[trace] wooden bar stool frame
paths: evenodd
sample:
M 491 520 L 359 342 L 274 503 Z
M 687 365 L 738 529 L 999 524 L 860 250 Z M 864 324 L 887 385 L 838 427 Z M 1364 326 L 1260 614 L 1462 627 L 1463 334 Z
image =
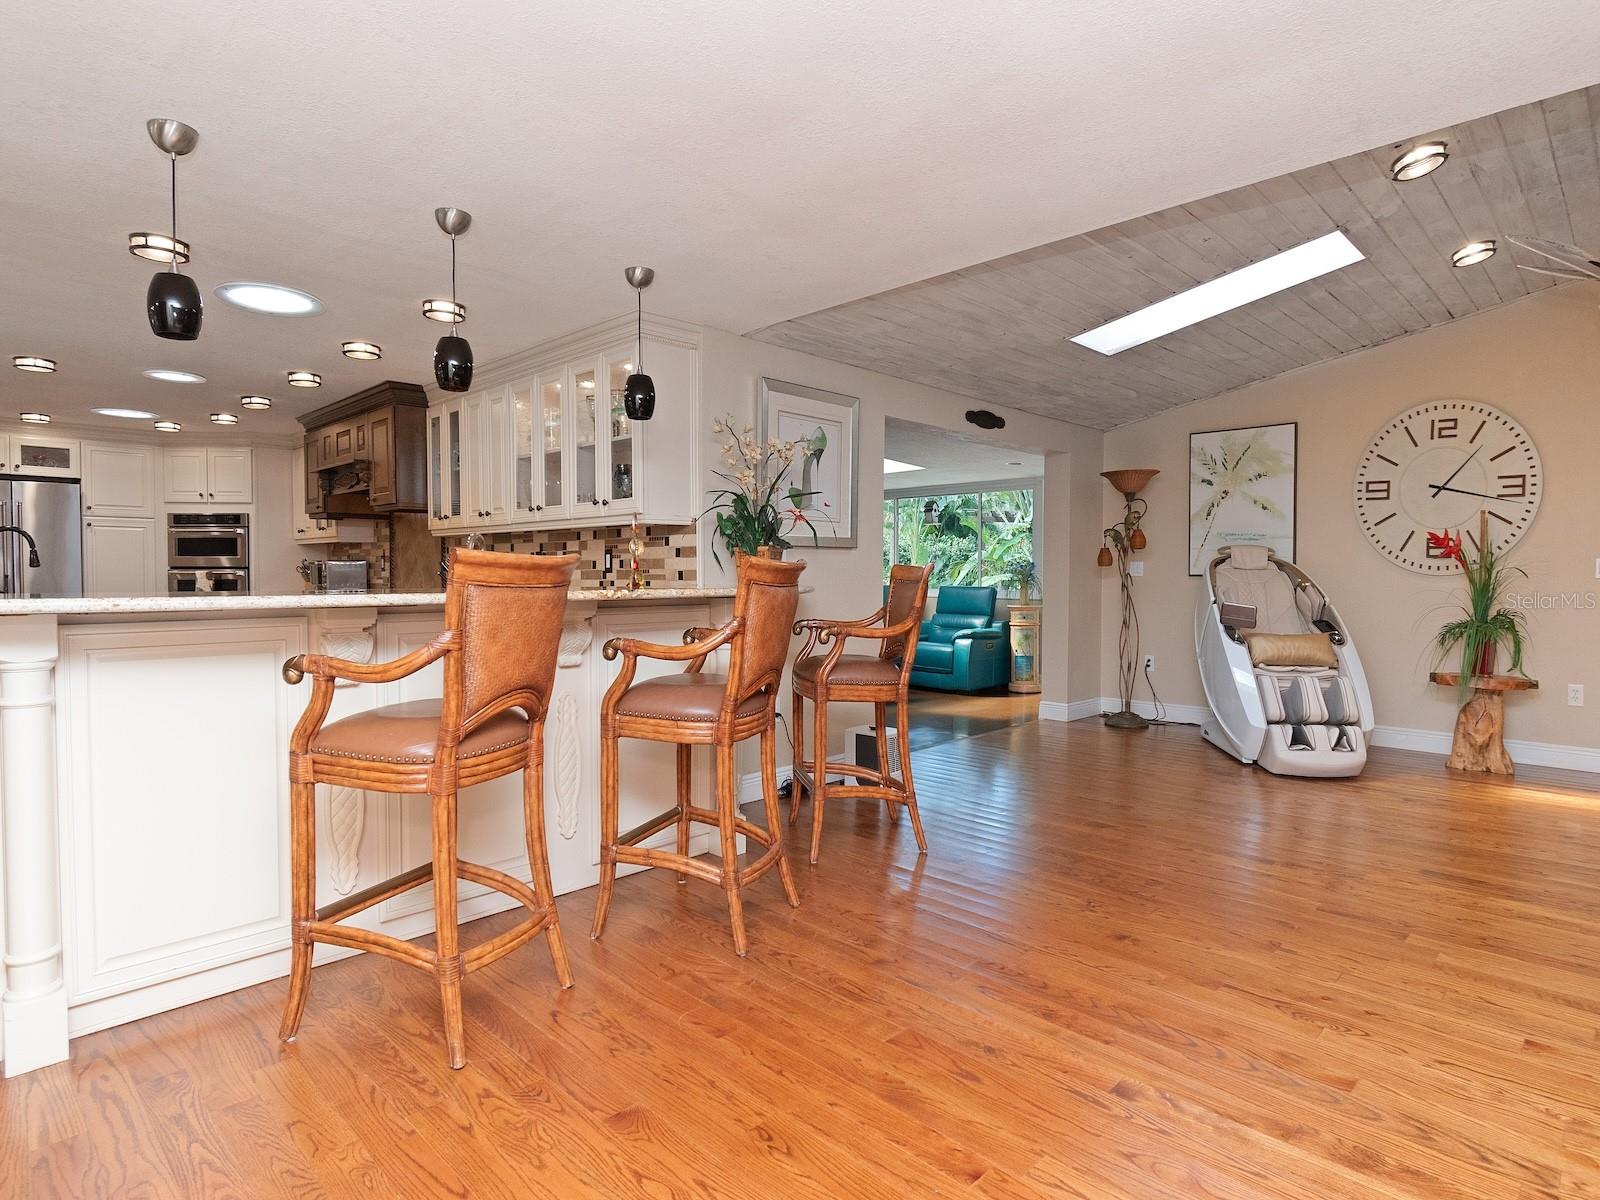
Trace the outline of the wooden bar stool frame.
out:
M 606 642 L 602 653 L 609 662 L 621 654 L 624 665 L 604 696 L 601 718 L 601 865 L 592 939 L 602 936 L 612 899 L 618 863 L 673 869 L 681 885 L 691 876 L 719 885 L 726 895 L 736 953 L 745 957 L 748 947 L 741 890 L 776 867 L 789 905 L 798 907 L 799 899 L 784 848 L 776 768 L 775 711 L 798 591 L 797 580 L 806 563 L 742 556 L 732 620 L 719 627 L 686 629 L 682 647 L 619 638 Z M 617 709 L 633 683 L 639 658 L 685 663 L 684 674 L 700 674 L 709 655 L 726 645 L 730 651 L 727 682 L 715 720 L 686 720 L 628 714 Z M 672 808 L 619 834 L 619 741 L 625 737 L 676 744 L 676 802 Z M 738 811 L 735 746 L 749 737 L 759 737 L 765 830 L 742 817 Z M 693 805 L 691 752 L 695 745 L 711 745 L 715 753 L 715 810 Z M 752 605 L 771 602 L 766 592 L 787 592 L 787 612 L 781 615 L 782 645 L 774 657 L 771 647 L 751 647 L 751 638 L 772 635 L 773 613 L 760 620 Z M 721 858 L 716 867 L 688 855 L 691 824 L 709 824 L 718 828 Z M 755 861 L 739 869 L 736 837 L 741 833 L 766 849 Z M 676 852 L 638 846 L 640 841 L 675 824 Z M 758 710 L 739 715 L 747 700 L 759 694 L 766 698 Z
M 810 862 L 818 862 L 825 807 L 829 799 L 853 797 L 884 800 L 891 822 L 898 824 L 902 807 L 909 811 L 920 855 L 928 850 L 917 801 L 910 756 L 908 700 L 909 682 L 933 566 L 892 566 L 885 606 L 859 621 L 802 620 L 795 623 L 793 632 L 806 635 L 795 664 L 827 647 L 814 676 L 802 677 L 799 671 L 792 673 L 794 746 L 793 783 L 790 800 L 790 824 L 797 822 L 802 787 L 813 797 Z M 828 761 L 828 703 L 832 701 L 868 702 L 873 705 L 878 768 L 874 770 L 854 763 Z M 899 663 L 895 683 L 849 683 L 832 679 L 850 639 L 877 640 L 879 660 Z M 815 745 L 823 765 L 805 757 L 804 699 L 813 699 Z M 887 704 L 895 704 L 899 777 L 891 771 L 887 743 Z M 829 784 L 829 772 L 855 778 L 855 784 Z
M 457 549 L 452 552 L 442 633 L 426 646 L 385 664 L 362 664 L 319 655 L 300 655 L 285 662 L 282 675 L 291 685 L 313 676 L 311 700 L 291 736 L 292 967 L 280 1038 L 295 1040 L 309 993 L 314 944 L 320 942 L 375 952 L 431 973 L 439 986 L 450 1066 L 459 1070 L 466 1063 L 461 987 L 463 976 L 500 959 L 544 932 L 560 987 L 571 988 L 573 980 L 555 905 L 545 834 L 543 798 L 544 723 L 567 593 L 578 556 L 530 556 Z M 321 908 L 316 908 L 315 788 L 318 783 L 398 794 L 428 794 L 432 801 L 432 860 Z M 376 684 L 398 681 L 442 658 L 445 682 L 437 744 L 432 762 L 386 762 L 314 751 L 313 744 L 329 712 L 337 679 Z M 467 622 L 475 592 L 497 589 L 558 589 L 561 595 L 553 629 L 501 630 L 528 646 L 545 646 L 533 685 L 484 698 L 471 673 L 485 671 L 484 661 L 466 662 L 475 642 Z M 494 868 L 457 859 L 457 791 L 522 770 L 525 837 L 533 886 Z M 434 948 L 337 922 L 432 880 L 436 927 Z M 520 901 L 531 915 L 513 928 L 462 951 L 457 920 L 457 878 L 481 884 Z M 463 736 L 511 708 L 520 708 L 530 719 L 527 740 L 463 759 L 457 757 Z M 506 646 L 489 649 L 503 656 Z

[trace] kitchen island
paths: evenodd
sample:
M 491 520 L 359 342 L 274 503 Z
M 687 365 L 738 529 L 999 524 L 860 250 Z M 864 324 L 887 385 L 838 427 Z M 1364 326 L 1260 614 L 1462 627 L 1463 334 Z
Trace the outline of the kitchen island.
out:
M 442 626 L 443 592 L 6 599 L 0 602 L 0 769 L 5 989 L 0 1002 L 0 1049 L 7 1077 L 65 1059 L 69 1038 L 283 975 L 289 964 L 288 737 L 310 693 L 283 680 L 282 662 L 305 651 L 368 662 L 394 659 L 427 644 Z M 678 644 L 685 628 L 727 620 L 733 589 L 574 590 L 570 595 L 545 735 L 547 838 L 556 893 L 592 886 L 598 878 L 598 716 L 601 698 L 617 667 L 599 654 L 599 644 L 616 635 Z M 430 851 L 428 798 L 318 787 L 318 904 L 327 903 L 427 861 Z M 463 791 L 460 813 L 461 857 L 529 879 L 521 826 L 520 774 Z M 672 748 L 630 743 L 624 753 L 623 827 L 671 805 Z M 340 684 L 329 721 L 378 705 L 440 696 L 438 663 L 406 679 L 383 685 Z M 432 904 L 426 887 L 390 898 L 352 921 L 406 939 L 432 930 Z M 516 902 L 476 885 L 462 884 L 461 920 L 472 921 Z M 709 769 L 697 772 L 698 803 L 707 804 Z M 709 832 L 697 828 L 693 854 L 711 849 Z M 322 946 L 318 963 L 352 951 Z M 640 672 L 682 669 L 654 662 Z

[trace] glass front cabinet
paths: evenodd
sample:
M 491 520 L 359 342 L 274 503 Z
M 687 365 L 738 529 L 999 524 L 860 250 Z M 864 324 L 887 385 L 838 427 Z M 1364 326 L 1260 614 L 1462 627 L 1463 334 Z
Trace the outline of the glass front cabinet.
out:
M 618 525 L 640 518 L 656 523 L 689 524 L 698 517 L 698 345 L 646 339 L 646 367 L 658 387 L 658 412 L 650 423 L 630 421 L 622 405 L 626 379 L 634 370 L 633 343 L 606 340 L 591 352 L 567 354 L 524 370 L 494 371 L 496 381 L 459 398 L 435 401 L 429 416 L 430 527 L 435 531 L 512 530 Z

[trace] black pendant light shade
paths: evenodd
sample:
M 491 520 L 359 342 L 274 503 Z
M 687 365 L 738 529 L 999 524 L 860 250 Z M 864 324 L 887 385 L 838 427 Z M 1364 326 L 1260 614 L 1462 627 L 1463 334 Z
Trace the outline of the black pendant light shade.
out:
M 642 373 L 635 373 L 628 376 L 625 385 L 623 398 L 625 413 L 630 420 L 643 421 L 651 419 L 655 410 L 656 394 L 654 383 L 650 376 Z
M 452 333 L 438 339 L 434 357 L 434 370 L 436 382 L 444 392 L 464 392 L 470 388 L 474 366 L 471 347 L 467 340 Z
M 148 318 L 152 331 L 159 337 L 175 340 L 193 341 L 198 338 L 202 322 L 203 308 L 199 289 L 191 278 L 173 271 L 161 271 L 153 275 L 147 293 Z
M 180 263 L 188 257 L 186 246 L 182 259 L 176 254 L 171 255 L 169 268 L 154 275 L 147 290 L 147 315 L 152 331 L 156 336 L 173 340 L 193 341 L 199 337 L 203 318 L 203 306 L 199 290 L 193 280 L 180 273 Z M 169 157 L 171 165 L 171 244 L 175 247 L 184 245 L 177 237 L 177 201 L 176 164 L 179 157 L 191 153 L 198 141 L 198 132 L 189 126 L 171 119 L 153 119 L 147 122 L 147 131 L 153 143 Z
M 652 419 L 656 403 L 656 391 L 652 378 L 643 372 L 642 335 L 642 291 L 653 283 L 654 271 L 650 267 L 634 266 L 625 269 L 625 278 L 636 291 L 636 350 L 635 357 L 636 371 L 628 376 L 624 389 L 624 409 L 629 420 L 646 421 Z

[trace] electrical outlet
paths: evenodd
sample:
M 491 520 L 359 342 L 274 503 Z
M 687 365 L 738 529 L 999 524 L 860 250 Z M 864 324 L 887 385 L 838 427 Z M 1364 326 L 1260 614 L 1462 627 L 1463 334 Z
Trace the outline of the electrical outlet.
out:
M 1567 702 L 1569 706 L 1582 707 L 1585 703 L 1583 684 L 1572 683 L 1567 685 Z
M 1144 573 L 1144 562 L 1135 560 L 1129 563 L 1129 575 L 1137 577 L 1142 577 Z
M 1155 668 L 1155 658 L 1153 654 L 1146 654 L 1144 657 L 1144 672 L 1153 672 Z
M 1597 557 L 1595 561 L 1595 577 L 1600 580 L 1600 557 Z

